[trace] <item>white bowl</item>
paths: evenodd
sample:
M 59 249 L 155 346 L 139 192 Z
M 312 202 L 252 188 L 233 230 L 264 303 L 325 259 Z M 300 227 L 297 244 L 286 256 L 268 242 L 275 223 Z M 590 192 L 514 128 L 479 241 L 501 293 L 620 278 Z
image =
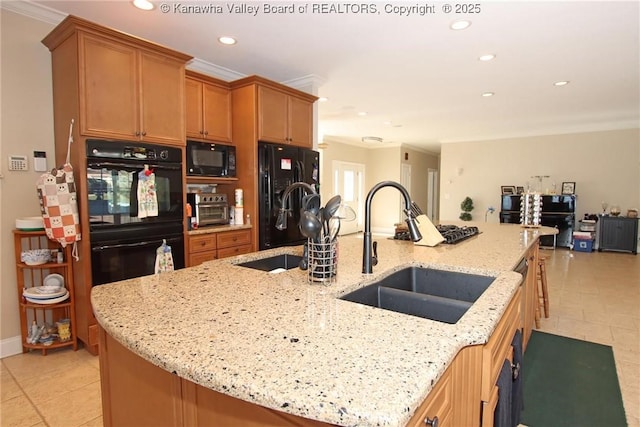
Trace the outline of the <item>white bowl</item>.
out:
M 21 256 L 21 261 L 30 266 L 43 264 L 49 262 L 51 257 L 51 251 L 48 249 L 34 249 L 30 250 L 22 251 Z
M 51 288 L 52 292 L 64 286 L 64 278 L 62 275 L 53 273 L 55 274 L 50 274 L 45 277 L 43 281 L 43 286 L 41 286 L 41 292 L 46 293 Z
M 44 224 L 42 216 L 35 216 L 33 217 L 29 217 L 19 218 L 15 220 L 15 227 L 20 230 L 27 231 L 31 231 L 40 230 L 44 229 Z

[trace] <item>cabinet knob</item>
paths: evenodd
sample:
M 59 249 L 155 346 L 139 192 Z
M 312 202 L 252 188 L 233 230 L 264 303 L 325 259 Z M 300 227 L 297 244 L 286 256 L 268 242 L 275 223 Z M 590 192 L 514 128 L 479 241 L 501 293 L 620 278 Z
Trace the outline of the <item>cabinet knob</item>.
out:
M 204 135 L 204 131 L 202 130 L 201 130 L 198 132 L 202 135 Z
M 205 137 L 206 136 L 208 135 L 208 131 L 206 129 L 204 132 Z
M 135 136 L 140 136 L 140 132 L 138 131 L 136 131 L 135 134 Z
M 426 417 L 424 421 L 425 425 L 427 425 L 433 427 L 438 427 L 439 423 L 439 420 L 437 416 L 433 416 L 435 417 L 433 419 L 429 419 L 429 417 Z
M 142 134 L 142 136 L 146 136 L 147 132 L 146 134 L 146 131 L 143 131 Z

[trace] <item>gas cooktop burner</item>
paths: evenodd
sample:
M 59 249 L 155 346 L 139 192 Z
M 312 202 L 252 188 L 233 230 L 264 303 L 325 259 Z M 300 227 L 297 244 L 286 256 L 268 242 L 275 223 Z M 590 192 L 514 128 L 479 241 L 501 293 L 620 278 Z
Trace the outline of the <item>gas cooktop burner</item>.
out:
M 437 229 L 445 240 L 443 243 L 450 244 L 455 244 L 480 233 L 478 227 L 472 226 L 465 226 L 461 227 L 453 225 L 436 225 Z M 395 233 L 394 239 L 399 240 L 410 240 L 409 233 L 410 232 L 402 230 Z

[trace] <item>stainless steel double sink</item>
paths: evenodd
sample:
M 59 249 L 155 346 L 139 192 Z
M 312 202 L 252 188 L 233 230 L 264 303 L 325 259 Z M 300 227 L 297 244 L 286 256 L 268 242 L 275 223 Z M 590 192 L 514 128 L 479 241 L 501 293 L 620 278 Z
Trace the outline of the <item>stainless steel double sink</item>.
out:
M 496 278 L 492 277 L 412 266 L 398 271 L 371 284 L 345 295 L 340 299 L 370 306 L 451 324 L 456 323 Z

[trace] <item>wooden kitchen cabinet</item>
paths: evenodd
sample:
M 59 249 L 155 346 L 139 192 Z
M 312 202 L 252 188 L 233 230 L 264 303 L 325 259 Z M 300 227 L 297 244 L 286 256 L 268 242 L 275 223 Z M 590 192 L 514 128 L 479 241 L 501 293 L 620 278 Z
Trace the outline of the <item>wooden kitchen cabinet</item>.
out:
M 507 360 L 513 365 L 514 357 L 512 343 L 516 332 L 521 326 L 521 294 L 522 290 L 518 289 L 489 340 L 483 347 L 482 368 L 481 399 L 483 407 L 481 425 L 483 427 L 494 427 L 494 414 L 499 398 L 499 390 L 496 383 L 505 360 Z
M 189 237 L 189 245 L 188 266 L 195 266 L 207 261 L 215 259 L 228 257 L 252 252 L 251 237 L 251 229 L 242 229 L 240 230 L 224 231 L 195 235 Z
M 536 290 L 537 284 L 537 275 L 539 252 L 539 245 L 535 244 L 527 252 L 525 256 L 528 266 L 526 276 L 521 287 L 522 292 L 521 301 L 522 299 L 521 313 L 523 336 L 523 350 L 526 349 L 529 340 L 535 323 L 535 315 L 537 307 L 539 303 L 538 294 Z
M 453 400 L 453 386 L 451 383 L 451 368 L 449 368 L 438 381 L 426 400 L 416 412 L 408 424 L 409 427 L 428 426 L 432 426 L 449 427 L 453 426 L 451 418 L 452 410 L 454 405 Z
M 293 126 L 291 132 L 293 136 L 290 144 L 312 147 L 313 123 L 312 117 L 313 103 L 317 100 L 316 96 L 282 85 L 258 76 L 251 76 L 231 82 L 233 120 L 232 124 L 233 142 L 239 153 L 236 160 L 237 172 L 237 188 L 244 189 L 244 213 L 253 218 L 258 218 L 258 200 L 259 196 L 257 163 L 258 165 L 258 140 L 279 143 L 287 143 L 287 128 Z M 253 227 L 252 232 L 252 240 L 253 250 L 257 250 L 259 227 Z M 268 105 L 275 110 L 269 113 Z M 298 138 L 298 133 L 305 135 Z M 276 124 L 271 126 L 273 120 Z
M 191 71 L 187 70 L 185 86 L 186 102 L 186 134 L 187 138 L 207 141 L 232 142 L 231 91 L 228 83 Z
M 293 96 L 279 90 L 263 86 L 258 86 L 258 140 L 263 141 L 288 144 L 309 148 L 313 146 L 312 124 L 313 102 Z
M 175 145 L 185 145 L 184 91 L 185 65 L 191 57 L 69 15 L 60 25 L 44 38 L 43 43 L 52 51 L 54 90 L 54 110 L 64 110 L 69 113 L 65 118 L 67 129 L 70 118 L 75 118 L 81 136 L 152 142 Z
M 211 260 L 217 259 L 217 242 L 215 233 L 191 236 L 189 238 L 188 266 L 192 267 Z
M 70 120 L 74 120 L 73 132 L 74 142 L 71 147 L 70 159 L 74 169 L 83 239 L 77 242 L 79 260 L 73 263 L 75 308 L 77 337 L 93 355 L 98 353 L 98 328 L 90 300 L 92 287 L 91 260 L 87 189 L 86 142 L 87 138 L 97 138 L 151 142 L 167 145 L 182 146 L 185 142 L 184 107 L 185 65 L 192 57 L 157 44 L 69 15 L 41 41 L 51 51 L 55 148 L 55 164 L 64 164 L 67 152 Z
M 184 93 L 183 80 L 185 62 L 123 43 L 90 34 L 79 33 L 80 81 L 80 130 L 83 135 L 101 137 L 162 143 L 180 145 L 184 145 L 184 112 L 183 107 Z

